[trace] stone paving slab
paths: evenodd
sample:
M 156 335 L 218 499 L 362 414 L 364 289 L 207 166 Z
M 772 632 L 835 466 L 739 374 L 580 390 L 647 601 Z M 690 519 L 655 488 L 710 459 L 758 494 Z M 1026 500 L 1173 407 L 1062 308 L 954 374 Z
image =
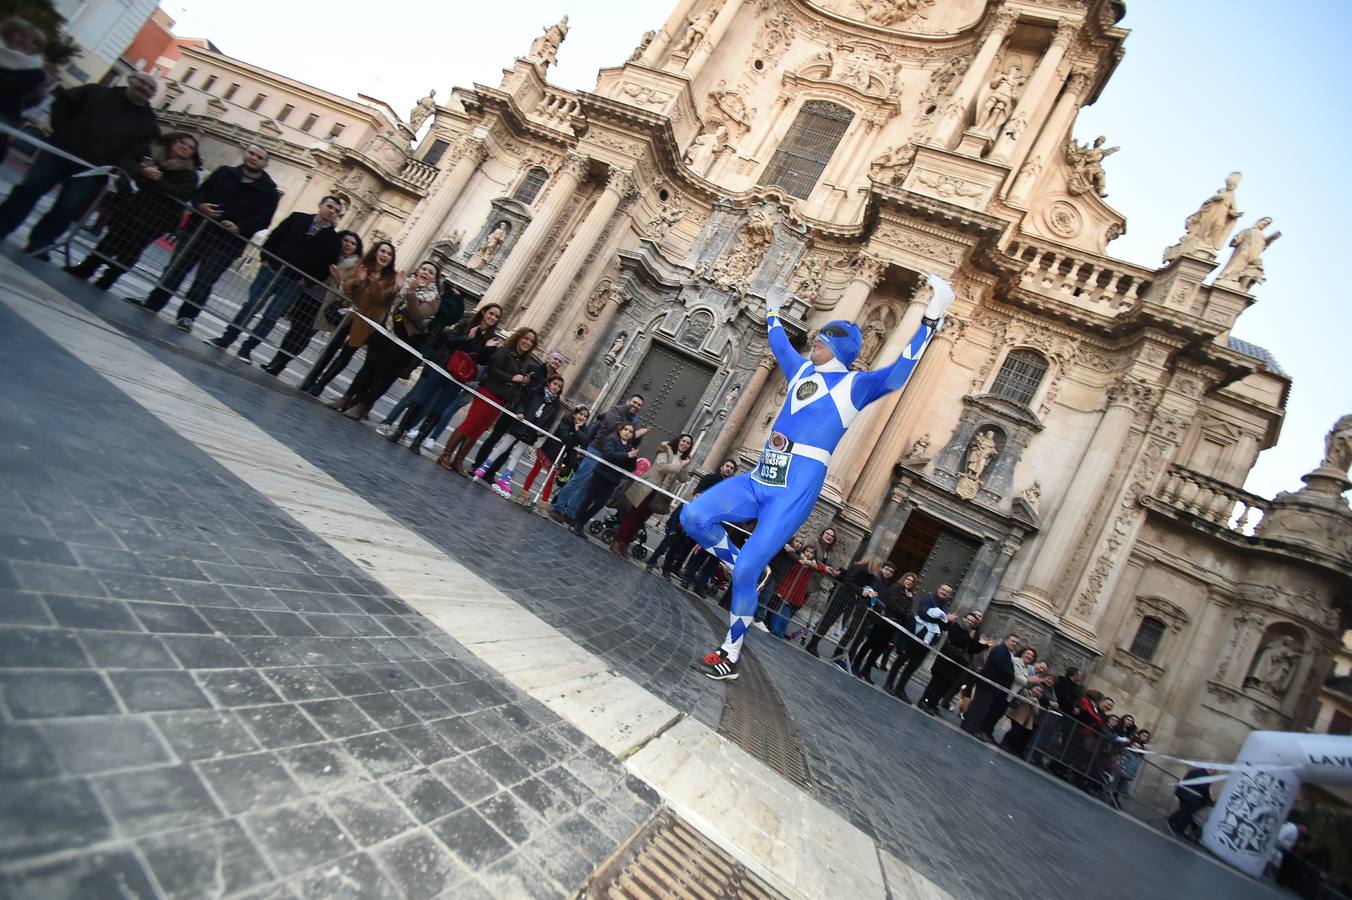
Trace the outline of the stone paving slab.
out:
M 279 896 L 436 896 L 566 896 L 654 812 L 659 798 L 606 752 L 524 694 L 334 551 L 5 308 L 0 306 L 0 379 L 25 386 L 0 396 L 0 696 L 0 896 L 100 896 L 115 884 L 127 895 L 179 897 L 258 892 Z

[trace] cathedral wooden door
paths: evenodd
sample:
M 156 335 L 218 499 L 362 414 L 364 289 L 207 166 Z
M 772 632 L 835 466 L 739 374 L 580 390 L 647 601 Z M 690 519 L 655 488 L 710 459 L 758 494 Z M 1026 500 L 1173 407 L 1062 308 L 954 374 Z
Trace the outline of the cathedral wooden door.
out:
M 716 370 L 714 366 L 701 362 L 655 342 L 649 350 L 623 394 L 616 397 L 616 402 L 621 402 L 636 393 L 644 395 L 645 401 L 640 417 L 641 424 L 651 427 L 641 444 L 642 455 L 650 458 L 658 443 L 673 440 L 677 434 L 690 429 L 693 418 Z
M 939 534 L 919 576 L 919 590 L 921 594 L 933 592 L 942 584 L 949 584 L 957 591 L 979 547 L 979 543 L 954 532 L 945 530 Z

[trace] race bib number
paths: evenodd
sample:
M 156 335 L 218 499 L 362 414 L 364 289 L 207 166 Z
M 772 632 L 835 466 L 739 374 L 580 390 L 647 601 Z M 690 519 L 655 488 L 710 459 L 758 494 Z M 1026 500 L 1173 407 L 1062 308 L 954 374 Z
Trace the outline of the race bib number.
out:
M 769 444 L 763 451 L 753 476 L 756 481 L 771 487 L 785 487 L 792 458 L 790 450 L 792 443 L 779 433 L 773 434 Z

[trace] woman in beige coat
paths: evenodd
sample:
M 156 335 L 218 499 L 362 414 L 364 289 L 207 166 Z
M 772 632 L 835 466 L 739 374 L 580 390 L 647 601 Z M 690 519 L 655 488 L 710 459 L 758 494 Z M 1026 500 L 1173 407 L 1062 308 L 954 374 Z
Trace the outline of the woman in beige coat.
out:
M 622 516 L 611 544 L 611 552 L 622 558 L 627 558 L 629 545 L 649 517 L 654 514 L 665 515 L 670 512 L 672 500 L 662 490 L 674 493 L 680 485 L 689 479 L 693 438 L 690 434 L 682 434 L 675 440 L 675 447 L 665 441 L 658 445 L 653 464 L 646 477 L 661 490 L 654 490 L 642 481 L 633 481 L 623 496 L 631 511 Z

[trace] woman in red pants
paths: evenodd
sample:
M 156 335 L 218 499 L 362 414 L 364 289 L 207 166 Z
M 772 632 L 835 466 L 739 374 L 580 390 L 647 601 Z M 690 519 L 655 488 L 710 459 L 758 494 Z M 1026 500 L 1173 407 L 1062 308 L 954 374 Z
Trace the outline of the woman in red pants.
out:
M 675 493 L 680 484 L 689 480 L 693 437 L 689 433 L 679 435 L 674 446 L 666 442 L 659 444 L 647 480 L 663 490 L 654 490 L 642 482 L 634 481 L 624 494 L 631 508 L 620 520 L 611 547 L 611 552 L 623 558 L 628 557 L 628 547 L 640 529 L 652 514 L 666 515 L 670 512 L 671 499 L 664 491 Z
M 527 495 L 537 476 L 547 473 L 547 480 L 539 499 L 543 503 L 548 503 L 556 481 L 561 478 L 566 482 L 577 465 L 577 450 L 587 439 L 587 426 L 590 415 L 589 407 L 579 406 L 557 426 L 553 433 L 536 452 L 536 461 L 523 483 L 522 496 Z M 557 456 L 558 465 L 553 465 Z
M 476 396 L 460 426 L 455 429 L 438 461 L 438 465 L 463 476 L 467 474 L 463 467 L 465 458 L 478 439 L 496 422 L 503 408 L 512 408 L 521 389 L 528 379 L 525 369 L 537 340 L 536 331 L 530 328 L 518 328 L 504 345 L 496 350 L 476 390 L 484 396 Z

